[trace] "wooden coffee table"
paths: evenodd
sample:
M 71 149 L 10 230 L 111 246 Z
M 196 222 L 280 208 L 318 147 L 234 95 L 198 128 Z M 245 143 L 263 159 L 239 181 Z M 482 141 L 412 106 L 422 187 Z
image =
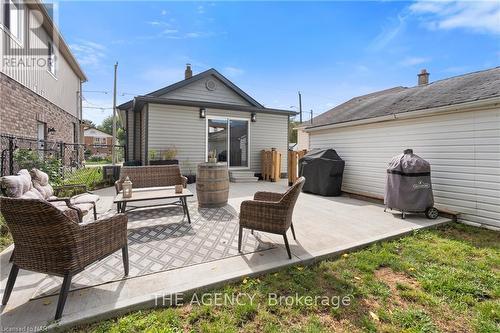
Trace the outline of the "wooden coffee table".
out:
M 118 193 L 114 199 L 114 203 L 117 204 L 117 211 L 125 214 L 127 203 L 145 201 L 171 199 L 179 199 L 178 201 L 162 204 L 158 204 L 146 207 L 173 205 L 182 206 L 189 223 L 191 223 L 187 202 L 187 197 L 192 197 L 193 193 L 184 187 L 182 193 L 175 193 L 175 186 L 169 186 L 167 187 L 160 187 L 144 188 L 132 189 L 132 198 L 123 198 L 122 192 Z M 144 206 L 132 208 L 143 208 Z

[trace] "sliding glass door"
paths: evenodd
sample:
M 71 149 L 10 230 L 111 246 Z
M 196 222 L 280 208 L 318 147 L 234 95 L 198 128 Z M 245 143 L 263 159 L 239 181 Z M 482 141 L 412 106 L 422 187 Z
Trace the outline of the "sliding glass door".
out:
M 218 118 L 208 118 L 207 125 L 207 152 L 215 151 L 217 158 L 219 162 L 228 162 L 229 167 L 234 168 L 247 168 L 249 165 L 249 121 L 244 119 Z
M 208 131 L 207 156 L 209 152 L 215 152 L 218 162 L 227 162 L 228 136 L 228 123 L 227 119 L 208 119 Z

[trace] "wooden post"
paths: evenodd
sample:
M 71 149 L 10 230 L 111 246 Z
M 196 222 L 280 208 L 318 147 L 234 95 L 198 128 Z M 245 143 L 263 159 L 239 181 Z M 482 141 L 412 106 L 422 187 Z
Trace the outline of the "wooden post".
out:
M 281 160 L 282 156 L 280 152 L 274 148 L 271 150 L 261 150 L 261 172 L 263 180 L 275 182 L 280 180 L 281 172 Z
M 298 163 L 301 158 L 307 153 L 307 150 L 304 150 L 300 151 L 289 151 L 288 154 L 288 182 L 289 186 L 293 185 L 293 184 L 297 179 L 299 175 L 298 174 Z

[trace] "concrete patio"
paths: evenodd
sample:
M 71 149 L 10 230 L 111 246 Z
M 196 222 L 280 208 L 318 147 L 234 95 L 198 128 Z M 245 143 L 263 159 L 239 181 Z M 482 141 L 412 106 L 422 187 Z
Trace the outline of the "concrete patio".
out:
M 240 203 L 244 200 L 251 199 L 256 191 L 284 192 L 287 188 L 286 181 L 277 183 L 262 182 L 231 184 L 229 204 L 221 210 L 197 210 L 196 196 L 189 200 L 192 216 L 192 226 L 187 225 L 187 221 L 164 219 L 149 216 L 147 224 L 142 217 L 134 217 L 134 221 L 129 221 L 129 243 L 140 243 L 136 240 L 148 234 L 148 247 L 138 244 L 135 250 L 137 255 L 130 254 L 131 275 L 125 280 L 122 275 L 109 276 L 100 274 L 97 280 L 91 272 L 106 272 L 106 265 L 96 266 L 81 273 L 87 279 L 75 280 L 67 300 L 62 319 L 57 323 L 52 322 L 57 301 L 57 282 L 45 275 L 21 270 L 8 305 L 3 307 L 0 318 L 2 329 L 16 330 L 61 329 L 107 318 L 135 310 L 154 307 L 158 297 L 214 287 L 249 276 L 263 274 L 293 264 L 306 264 L 359 248 L 378 241 L 400 236 L 417 229 L 426 228 L 449 222 L 447 218 L 428 220 L 422 215 L 410 215 L 404 221 L 397 215 L 385 213 L 380 205 L 347 197 L 323 197 L 301 193 L 294 212 L 294 223 L 297 241 L 289 237 L 293 259 L 289 260 L 282 242 L 282 237 L 263 233 L 256 233 L 255 238 L 246 232 L 244 253 L 241 255 L 234 251 L 234 234 L 232 230 L 236 224 Z M 164 248 L 163 256 L 174 255 L 168 263 L 152 258 L 156 245 L 171 242 L 175 236 L 182 245 L 178 248 L 193 253 L 184 260 L 175 260 L 176 253 L 182 255 L 181 251 L 174 252 Z M 107 188 L 95 192 L 102 196 L 97 209 L 100 215 L 113 213 L 114 188 Z M 10 268 L 9 259 L 12 250 L 12 246 L 0 254 L 1 280 L 1 289 L 3 293 Z M 206 237 L 214 240 L 197 248 L 203 248 L 203 255 L 197 257 L 189 242 L 202 242 Z M 143 214 L 153 214 L 145 210 L 137 210 Z M 190 189 L 195 193 L 195 186 L 189 185 Z M 209 221 L 215 221 L 213 229 Z M 220 233 L 228 237 L 216 237 Z M 143 265 L 150 260 L 155 263 Z M 117 271 L 121 266 L 117 263 Z

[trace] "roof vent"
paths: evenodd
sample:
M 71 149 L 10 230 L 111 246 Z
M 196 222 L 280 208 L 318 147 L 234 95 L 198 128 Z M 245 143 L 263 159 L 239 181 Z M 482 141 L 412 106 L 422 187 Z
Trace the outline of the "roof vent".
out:
M 187 79 L 191 78 L 193 74 L 191 68 L 191 64 L 187 63 L 189 64 L 186 64 L 185 75 L 185 79 Z
M 419 86 L 426 85 L 429 83 L 429 77 L 430 73 L 427 72 L 426 69 L 422 69 L 420 73 L 416 76 L 418 76 L 418 84 Z

